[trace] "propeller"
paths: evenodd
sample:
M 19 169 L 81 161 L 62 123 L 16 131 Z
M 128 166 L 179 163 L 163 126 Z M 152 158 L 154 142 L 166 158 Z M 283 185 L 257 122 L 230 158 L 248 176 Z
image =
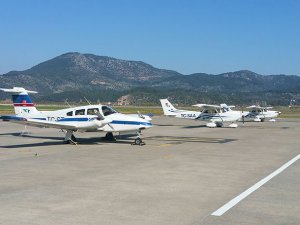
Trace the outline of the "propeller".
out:
M 106 118 L 101 114 L 100 113 L 98 110 L 95 110 L 95 113 L 97 116 L 95 119 L 100 122 L 101 122 L 101 125 L 99 124 L 101 127 L 107 125 L 113 130 L 114 130 L 113 126 L 110 124 L 112 121 L 111 119 L 107 118 Z
M 139 112 L 141 111 L 137 111 L 139 117 L 143 119 L 145 119 L 145 117 Z

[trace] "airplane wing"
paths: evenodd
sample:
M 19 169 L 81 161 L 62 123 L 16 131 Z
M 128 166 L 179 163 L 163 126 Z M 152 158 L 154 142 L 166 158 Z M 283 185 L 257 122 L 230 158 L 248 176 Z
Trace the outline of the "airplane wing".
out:
M 4 120 L 2 121 L 7 121 L 11 122 L 16 123 L 33 126 L 42 127 L 46 127 L 62 129 L 77 129 L 77 126 L 67 124 L 59 122 L 53 121 L 49 121 L 37 119 L 31 119 L 22 117 L 14 116 L 0 116 L 0 119 Z
M 221 108 L 221 106 L 220 105 L 216 105 L 202 104 L 195 104 L 197 105 L 192 105 L 194 106 L 202 108 Z
M 264 108 L 257 105 L 252 105 L 245 108 L 254 109 L 259 109 Z

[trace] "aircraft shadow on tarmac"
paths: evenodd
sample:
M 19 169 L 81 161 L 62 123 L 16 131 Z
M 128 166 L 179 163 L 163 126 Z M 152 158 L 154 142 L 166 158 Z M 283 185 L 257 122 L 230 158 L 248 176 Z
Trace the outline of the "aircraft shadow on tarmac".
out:
M 23 134 L 19 132 L 14 132 L 16 133 L 6 133 L 0 134 L 0 136 L 12 136 L 19 137 L 32 138 L 41 139 L 56 140 L 63 140 L 63 138 L 61 137 L 52 137 L 46 136 L 48 137 L 44 136 L 34 136 L 30 135 L 30 133 Z
M 60 145 L 67 145 L 63 142 L 64 138 L 63 137 L 59 137 L 39 136 L 35 136 L 27 134 L 22 135 L 21 136 L 19 132 L 17 133 L 10 133 L 0 134 L 0 135 L 5 136 L 9 135 L 18 137 L 22 137 L 30 139 L 39 139 L 44 140 L 42 139 L 51 140 L 55 140 L 53 141 L 47 141 L 35 143 L 30 143 L 14 145 L 0 145 L 1 148 L 17 148 L 36 147 Z M 83 145 L 101 145 L 109 143 L 122 144 L 128 144 L 126 145 L 133 143 L 133 139 L 128 139 L 124 140 L 124 139 L 108 140 L 103 137 L 93 137 L 89 138 L 77 138 L 78 144 Z M 120 138 L 124 138 L 123 136 Z
M 207 128 L 207 126 L 205 125 L 193 125 L 189 126 L 184 126 L 181 128 L 188 129 L 201 128 Z
M 154 124 L 155 126 L 166 127 L 176 127 L 189 128 L 193 128 L 191 129 L 196 128 L 207 128 L 207 126 L 205 125 L 195 125 L 185 126 L 177 124 Z
M 231 142 L 238 140 L 236 139 L 213 138 L 201 137 L 194 137 L 172 136 L 152 136 L 143 138 L 146 141 L 155 141 L 175 144 L 192 143 L 212 143 L 219 144 Z M 43 142 L 31 143 L 12 145 L 5 145 L 7 146 L 0 145 L 1 148 L 18 148 L 35 147 L 52 146 L 61 145 L 65 145 L 63 142 L 63 137 L 36 136 L 27 134 L 21 136 L 20 133 L 8 133 L 4 134 L 0 134 L 1 135 L 10 135 L 18 137 L 22 137 L 32 139 L 49 140 Z M 129 145 L 134 141 L 125 136 L 116 136 L 116 140 L 107 140 L 103 137 L 78 138 L 77 138 L 79 145 L 104 145 L 108 143 L 121 144 L 125 144 Z
M 175 124 L 152 124 L 159 127 L 174 127 L 177 126 L 175 127 L 181 126 L 183 125 Z
M 189 142 L 204 143 L 220 143 L 218 144 L 232 142 L 238 140 L 236 139 L 232 139 L 216 138 L 198 137 L 191 137 L 173 136 L 153 136 L 144 138 L 146 140 L 151 140 L 167 142 L 172 143 L 180 144 Z

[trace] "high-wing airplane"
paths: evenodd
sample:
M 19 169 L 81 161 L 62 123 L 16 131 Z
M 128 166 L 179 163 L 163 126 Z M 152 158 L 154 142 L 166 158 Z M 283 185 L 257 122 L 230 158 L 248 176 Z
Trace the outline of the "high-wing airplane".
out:
M 274 118 L 278 117 L 281 113 L 282 112 L 272 110 L 268 110 L 274 107 L 262 107 L 258 105 L 253 105 L 248 107 L 247 108 L 251 111 L 245 112 L 243 112 L 243 118 L 246 122 L 247 121 L 264 122 L 266 118 L 267 119 L 271 119 L 268 121 L 275 122 L 275 120 Z
M 216 105 L 200 104 L 192 105 L 194 106 L 202 108 L 202 111 L 193 111 L 176 109 L 167 99 L 160 99 L 161 104 L 164 112 L 164 115 L 169 116 L 174 116 L 178 118 L 209 121 L 211 121 L 205 125 L 208 127 L 214 128 L 215 127 L 222 127 L 224 124 L 224 122 L 233 122 L 228 127 L 235 128 L 239 126 L 234 122 L 238 120 L 242 117 L 242 113 L 239 111 L 230 110 L 235 106 L 228 106 L 225 104 Z
M 66 134 L 64 140 L 67 143 L 77 143 L 73 133 L 77 131 L 82 132 L 88 131 L 89 132 L 106 132 L 106 139 L 114 139 L 114 133 L 136 134 L 137 136 L 134 142 L 135 144 L 140 145 L 143 143 L 140 135 L 142 130 L 152 127 L 150 116 L 144 115 L 127 115 L 119 113 L 111 107 L 104 105 L 93 105 L 81 106 L 59 110 L 53 111 L 38 111 L 28 94 L 29 93 L 38 93 L 34 91 L 29 91 L 21 87 L 15 87 L 12 89 L 7 89 L 1 88 L 2 91 L 12 93 L 12 97 L 15 113 L 17 115 L 0 116 L 3 121 L 8 121 L 32 126 L 57 128 L 66 131 Z

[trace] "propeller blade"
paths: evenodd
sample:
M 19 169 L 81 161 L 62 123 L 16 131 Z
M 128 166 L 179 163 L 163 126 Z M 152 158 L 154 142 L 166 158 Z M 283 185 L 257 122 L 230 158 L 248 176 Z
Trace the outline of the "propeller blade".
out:
M 107 125 L 113 130 L 114 130 L 113 126 L 110 124 L 112 121 L 111 119 L 107 118 L 104 117 L 100 112 L 96 110 L 95 113 L 97 116 L 98 117 L 94 119 L 96 119 L 100 122 L 101 120 L 101 124 L 100 126 L 102 127 L 106 125 Z
M 107 124 L 114 132 L 114 127 L 109 123 Z
M 101 115 L 99 111 L 95 111 L 96 116 L 97 114 L 97 119 L 101 120 L 105 120 L 105 119 L 102 114 Z
M 141 111 L 137 111 L 139 117 L 143 119 L 145 119 L 145 117 L 139 112 Z

